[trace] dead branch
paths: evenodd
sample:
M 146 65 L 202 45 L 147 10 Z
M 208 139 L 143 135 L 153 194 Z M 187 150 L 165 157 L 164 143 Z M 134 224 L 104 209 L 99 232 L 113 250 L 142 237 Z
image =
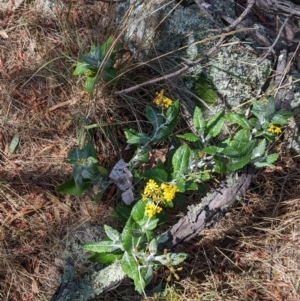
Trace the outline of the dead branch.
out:
M 198 64 L 204 60 L 217 50 L 217 48 L 221 45 L 224 40 L 226 36 L 226 34 L 222 34 L 219 39 L 219 40 L 204 56 L 193 62 L 191 62 L 185 61 L 184 66 L 184 67 L 176 71 L 152 80 L 147 81 L 145 82 L 126 89 L 119 91 L 115 92 L 116 95 L 125 94 L 136 90 L 144 86 L 156 83 L 165 80 L 181 75 L 185 73 L 192 67 Z
M 279 15 L 286 17 L 290 17 L 298 19 L 300 18 L 300 6 L 296 5 L 295 4 L 288 0 L 256 0 L 255 2 L 255 6 L 261 11 L 268 14 Z
M 275 47 L 281 35 L 283 30 L 287 23 L 290 19 L 290 17 L 287 17 L 281 27 L 274 42 L 273 43 L 268 49 L 266 53 L 264 55 L 259 61 L 259 63 L 262 63 L 269 54 L 274 51 L 274 47 Z
M 255 4 L 255 0 L 248 0 L 248 2 L 247 6 L 243 12 L 237 19 L 224 29 L 225 32 L 228 32 L 234 29 L 248 14 L 254 5 Z

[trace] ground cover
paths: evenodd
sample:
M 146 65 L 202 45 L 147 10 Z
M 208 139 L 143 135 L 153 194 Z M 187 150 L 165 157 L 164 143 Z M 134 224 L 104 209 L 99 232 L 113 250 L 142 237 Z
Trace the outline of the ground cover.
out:
M 114 31 L 114 4 L 99 2 L 92 3 L 64 1 L 62 8 L 48 12 L 43 1 L 22 1 L 17 9 L 10 8 L 6 13 L 1 12 L 0 100 L 0 300 L 49 300 L 56 289 L 65 263 L 62 258 L 66 243 L 79 227 L 87 222 L 100 225 L 113 223 L 109 215 L 119 198 L 115 188 L 111 188 L 102 202 L 92 202 L 86 195 L 80 198 L 63 195 L 55 192 L 55 186 L 70 178 L 71 168 L 66 161 L 68 150 L 78 145 L 83 125 L 97 123 L 112 124 L 94 129 L 91 133 L 101 165 L 109 169 L 116 163 L 125 145 L 124 126 L 133 122 L 144 129 L 143 112 L 144 104 L 151 101 L 160 86 L 145 89 L 141 95 L 132 96 L 131 100 L 120 96 L 116 97 L 111 89 L 103 83 L 99 85 L 94 97 L 90 98 L 82 89 L 83 82 L 72 75 L 77 57 L 88 50 L 92 43 L 105 41 Z M 299 209 L 299 157 L 286 150 L 285 141 L 277 147 L 280 157 L 275 169 L 261 170 L 248 193 L 216 228 L 206 230 L 204 234 L 188 243 L 178 247 L 178 251 L 188 253 L 189 257 L 179 275 L 181 279 L 172 279 L 162 300 L 297 300 L 300 290 Z M 115 290 L 101 296 L 96 300 L 142 300 L 141 296 L 135 292 L 130 281 L 126 280 Z M 154 76 L 146 69 L 135 75 L 140 80 Z M 168 277 L 167 271 L 159 271 L 154 284 Z M 138 80 L 132 75 L 124 85 L 129 86 Z M 185 211 L 173 209 L 174 220 Z M 19 140 L 15 149 L 9 148 L 14 137 Z

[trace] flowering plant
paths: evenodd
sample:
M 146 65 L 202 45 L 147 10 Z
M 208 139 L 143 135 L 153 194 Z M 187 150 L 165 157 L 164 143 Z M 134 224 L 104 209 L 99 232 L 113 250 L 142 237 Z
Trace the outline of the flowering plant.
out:
M 164 242 L 165 237 L 162 235 L 156 236 L 153 230 L 157 227 L 160 220 L 158 215 L 163 209 L 157 205 L 160 204 L 171 203 L 177 190 L 176 184 L 163 183 L 159 186 L 154 180 L 149 180 L 145 188 L 141 198 L 133 207 L 129 217 L 121 233 L 107 225 L 104 226 L 107 238 L 100 242 L 96 242 L 88 243 L 83 245 L 84 250 L 95 252 L 90 259 L 102 263 L 110 263 L 116 260 L 121 260 L 121 265 L 127 276 L 134 280 L 136 290 L 145 295 L 144 288 L 152 279 L 153 275 L 153 271 L 162 265 L 169 268 L 170 272 L 177 280 L 178 276 L 176 271 L 181 270 L 173 267 L 179 264 L 186 258 L 187 254 L 181 253 L 171 253 L 166 250 L 162 252 L 158 252 L 158 244 Z
M 270 97 L 267 101 L 254 101 L 249 119 L 244 115 L 233 112 L 226 113 L 222 111 L 216 112 L 210 119 L 206 120 L 200 108 L 196 107 L 192 118 L 194 131 L 187 133 L 174 135 L 170 138 L 179 120 L 179 100 L 173 101 L 164 95 L 164 91 L 157 93 L 154 102 L 160 109 L 156 109 L 151 106 L 146 106 L 146 116 L 152 126 L 152 131 L 145 133 L 132 129 L 125 130 L 127 144 L 136 144 L 137 150 L 128 165 L 136 180 L 135 187 L 141 187 L 139 183 L 143 183 L 143 189 L 132 208 L 121 204 L 115 208 L 115 214 L 126 224 L 121 232 L 105 224 L 104 228 L 107 236 L 103 241 L 88 243 L 83 246 L 84 250 L 94 252 L 90 259 L 102 263 L 111 263 L 116 260 L 120 260 L 123 270 L 134 282 L 136 290 L 145 295 L 145 286 L 151 281 L 155 269 L 162 265 L 167 267 L 172 275 L 177 279 L 177 271 L 174 267 L 183 261 L 188 255 L 183 253 L 172 253 L 167 250 L 160 251 L 158 245 L 167 241 L 168 235 L 156 233 L 155 229 L 167 218 L 163 208 L 173 207 L 173 201 L 181 199 L 187 190 L 199 190 L 205 188 L 204 183 L 218 173 L 228 173 L 239 170 L 247 164 L 252 164 L 257 167 L 272 167 L 279 155 L 275 153 L 269 154 L 271 144 L 282 132 L 282 128 L 293 114 L 286 111 L 275 111 L 274 98 Z M 95 169 L 96 159 L 96 154 L 90 143 L 81 151 L 77 149 L 69 151 L 75 165 L 73 170 L 74 178 L 71 184 L 75 185 L 81 194 L 83 190 L 80 185 L 88 185 L 97 182 L 103 186 L 105 176 Z M 160 160 L 148 170 L 143 170 L 143 164 L 148 162 L 149 154 L 157 143 L 163 141 L 171 143 L 164 163 Z M 228 137 L 221 130 L 226 126 L 228 130 Z M 63 191 L 63 183 L 58 190 Z

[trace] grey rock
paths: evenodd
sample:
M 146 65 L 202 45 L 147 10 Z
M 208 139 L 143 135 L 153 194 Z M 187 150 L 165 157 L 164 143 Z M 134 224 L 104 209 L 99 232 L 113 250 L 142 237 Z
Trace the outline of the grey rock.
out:
M 139 52 L 140 46 L 148 51 L 143 51 L 137 55 L 138 60 L 152 59 L 156 56 L 163 56 L 157 64 L 154 60 L 149 64 L 161 74 L 166 74 L 170 70 L 174 70 L 183 64 L 185 60 L 192 61 L 204 55 L 208 49 L 214 45 L 217 39 L 208 39 L 216 35 L 216 25 L 195 4 L 187 7 L 176 5 L 176 1 L 164 6 L 167 1 L 154 1 L 152 6 L 143 1 L 136 1 L 134 6 L 130 0 L 131 5 L 127 5 L 132 11 L 127 19 L 131 20 L 124 33 L 124 38 L 134 52 Z M 185 77 L 184 84 L 181 80 L 179 90 L 189 89 L 195 84 L 195 80 L 199 74 L 204 74 L 211 83 L 213 89 L 221 96 L 218 103 L 220 108 L 234 108 L 248 101 L 259 94 L 261 88 L 271 73 L 271 62 L 266 60 L 261 64 L 257 63 L 259 58 L 254 50 L 256 46 L 254 41 L 242 41 L 243 35 L 229 39 L 211 58 L 204 63 L 190 68 L 190 76 Z M 230 17 L 235 18 L 234 0 L 213 1 L 214 6 Z M 118 21 L 120 25 L 121 15 L 126 15 L 126 9 L 124 4 L 119 6 Z M 165 19 L 161 26 L 157 27 L 158 20 Z M 187 97 L 179 93 L 185 102 Z M 150 47 L 155 48 L 154 52 L 149 51 Z

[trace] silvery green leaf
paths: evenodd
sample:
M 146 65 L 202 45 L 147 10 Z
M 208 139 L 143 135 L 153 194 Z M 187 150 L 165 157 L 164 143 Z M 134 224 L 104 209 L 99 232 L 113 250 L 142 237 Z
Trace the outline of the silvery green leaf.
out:
M 121 239 L 121 235 L 118 231 L 107 225 L 104 225 L 104 229 L 106 234 L 108 238 L 114 242 L 119 242 Z
M 19 135 L 17 134 L 15 135 L 14 136 L 10 144 L 9 148 L 8 155 L 12 155 L 16 149 L 19 143 Z
M 266 148 L 266 139 L 262 139 L 259 143 L 258 146 L 253 149 L 251 159 L 253 159 L 263 156 L 265 152 Z
M 146 109 L 146 115 L 148 119 L 151 123 L 153 127 L 155 132 L 157 131 L 157 130 L 162 124 L 164 120 L 163 116 L 156 111 L 153 107 L 149 106 L 147 106 Z
M 156 254 L 157 250 L 158 243 L 155 237 L 154 240 L 153 238 L 149 244 L 149 252 L 152 254 Z
M 161 234 L 157 237 L 157 241 L 159 244 L 164 243 L 169 239 L 168 233 L 166 232 L 165 232 Z
M 103 241 L 97 242 L 93 242 L 87 243 L 83 245 L 83 249 L 87 251 L 93 251 L 91 252 L 101 253 L 112 252 L 119 249 L 122 250 L 122 245 L 120 242 L 116 242 L 104 240 Z
M 193 123 L 195 127 L 198 132 L 206 127 L 206 123 L 201 110 L 199 107 L 196 107 L 194 111 L 193 118 Z

